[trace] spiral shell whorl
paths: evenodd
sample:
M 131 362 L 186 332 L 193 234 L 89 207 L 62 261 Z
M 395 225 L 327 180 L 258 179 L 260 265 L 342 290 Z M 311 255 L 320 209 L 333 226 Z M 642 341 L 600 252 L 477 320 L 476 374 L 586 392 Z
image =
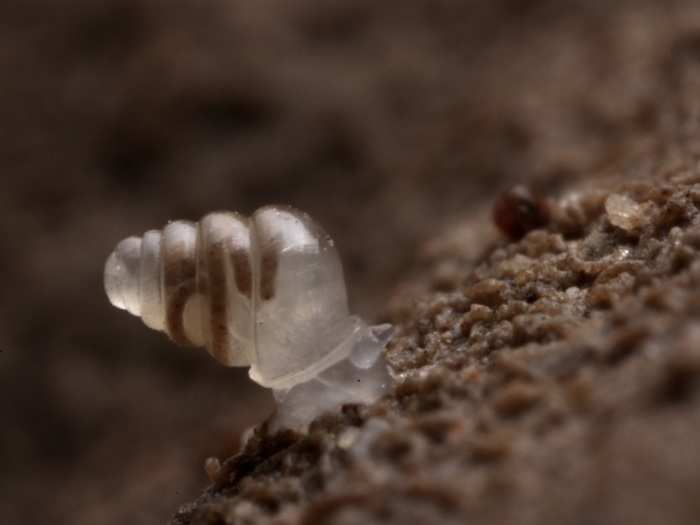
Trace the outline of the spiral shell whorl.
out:
M 173 221 L 161 231 L 148 231 L 143 238 L 131 237 L 119 243 L 107 261 L 105 269 L 105 288 L 111 303 L 141 318 L 148 327 L 166 332 L 173 341 L 181 345 L 205 346 L 215 358 L 227 365 L 244 364 L 247 360 L 231 331 L 232 303 L 230 295 L 232 287 L 249 302 L 252 291 L 252 278 L 248 220 L 235 214 L 222 212 L 209 214 L 197 225 L 186 221 Z M 236 323 L 242 336 L 247 336 L 250 310 L 249 303 L 242 313 L 246 318 Z
M 199 223 L 197 232 L 196 261 L 196 285 L 199 301 L 199 313 L 202 329 L 203 344 L 216 359 L 228 365 L 248 364 L 249 358 L 242 347 L 249 343 L 251 326 L 252 295 L 253 279 L 248 220 L 237 214 L 225 212 L 208 214 Z
M 141 247 L 141 238 L 135 237 L 130 237 L 120 242 L 108 259 L 105 268 L 105 289 L 110 301 L 115 307 L 126 310 L 135 315 L 140 315 L 139 286 L 139 278 Z

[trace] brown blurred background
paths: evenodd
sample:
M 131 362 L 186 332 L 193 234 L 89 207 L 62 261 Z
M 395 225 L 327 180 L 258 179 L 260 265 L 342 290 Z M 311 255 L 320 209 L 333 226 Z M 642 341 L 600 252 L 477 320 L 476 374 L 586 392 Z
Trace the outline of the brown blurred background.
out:
M 250 211 L 267 203 L 290 203 L 312 214 L 335 237 L 342 252 L 354 311 L 378 319 L 395 286 L 420 262 L 420 245 L 463 217 L 487 206 L 497 192 L 519 180 L 551 192 L 648 146 L 672 103 L 673 61 L 677 53 L 700 53 L 700 8 L 695 1 L 416 0 L 379 2 L 367 0 L 33 0 L 0 3 L 0 232 L 2 240 L 0 312 L 0 522 L 5 523 L 161 523 L 207 484 L 201 465 L 206 456 L 225 456 L 236 451 L 241 432 L 271 410 L 270 396 L 249 382 L 244 371 L 223 369 L 202 352 L 177 348 L 107 302 L 102 287 L 102 262 L 118 240 L 179 218 L 194 219 L 216 208 Z

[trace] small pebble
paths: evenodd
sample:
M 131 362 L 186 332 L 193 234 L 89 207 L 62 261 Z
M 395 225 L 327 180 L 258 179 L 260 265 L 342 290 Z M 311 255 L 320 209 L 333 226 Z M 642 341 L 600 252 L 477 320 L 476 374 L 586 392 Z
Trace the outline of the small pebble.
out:
M 500 195 L 494 204 L 492 214 L 495 225 L 508 237 L 513 240 L 518 240 L 525 236 L 529 231 L 545 226 L 549 221 L 550 215 L 548 202 L 534 194 L 528 187 L 520 185 L 514 187 Z
M 628 232 L 633 232 L 637 231 L 646 224 L 648 219 L 646 207 L 639 204 L 627 196 L 620 194 L 610 194 L 605 202 L 605 209 L 609 220 L 612 225 Z
M 204 469 L 208 478 L 212 483 L 216 482 L 221 471 L 222 467 L 221 463 L 219 459 L 215 457 L 210 457 L 205 460 L 204 465 Z

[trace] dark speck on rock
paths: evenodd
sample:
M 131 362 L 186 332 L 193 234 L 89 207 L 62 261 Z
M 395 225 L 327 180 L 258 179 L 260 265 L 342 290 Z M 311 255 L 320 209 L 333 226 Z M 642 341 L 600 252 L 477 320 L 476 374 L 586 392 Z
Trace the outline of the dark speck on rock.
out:
M 549 221 L 550 212 L 547 200 L 535 194 L 526 186 L 518 185 L 501 194 L 494 203 L 492 213 L 492 219 L 501 232 L 509 238 L 517 241 L 532 230 L 545 226 Z

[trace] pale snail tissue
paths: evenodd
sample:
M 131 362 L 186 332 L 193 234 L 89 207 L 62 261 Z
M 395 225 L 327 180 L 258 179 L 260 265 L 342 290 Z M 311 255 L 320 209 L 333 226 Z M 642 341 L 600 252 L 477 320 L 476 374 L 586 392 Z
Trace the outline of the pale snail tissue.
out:
M 172 221 L 161 231 L 148 231 L 141 237 L 130 237 L 119 243 L 106 262 L 104 278 L 107 295 L 113 305 L 141 318 L 148 327 L 164 332 L 178 344 L 205 347 L 210 354 L 225 366 L 250 366 L 249 375 L 256 382 L 273 390 L 278 407 L 273 424 L 300 429 L 321 413 L 347 403 L 370 403 L 387 393 L 392 381 L 382 352 L 391 335 L 390 325 L 368 326 L 361 318 L 350 315 L 341 262 L 333 241 L 308 215 L 290 207 L 268 206 L 256 210 L 250 218 L 231 212 L 212 212 L 197 223 Z

